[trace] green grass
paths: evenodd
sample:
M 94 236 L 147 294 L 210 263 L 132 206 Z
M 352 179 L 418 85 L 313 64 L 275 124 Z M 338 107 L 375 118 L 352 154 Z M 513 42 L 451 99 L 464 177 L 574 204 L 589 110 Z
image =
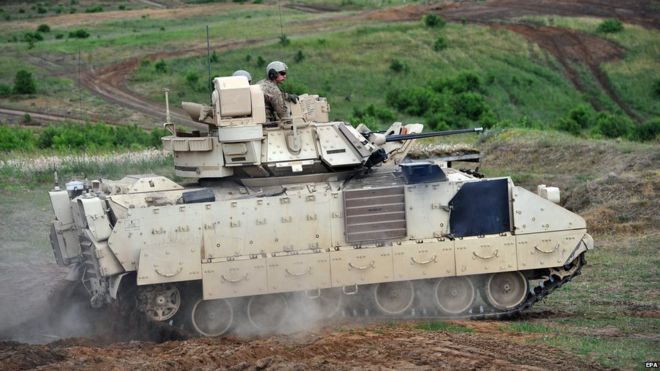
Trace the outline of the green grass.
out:
M 219 66 L 213 66 L 213 75 L 228 75 L 236 69 L 247 69 L 256 81 L 264 75 L 263 66 L 257 66 L 255 62 L 260 55 L 266 61 L 281 59 L 289 63 L 289 82 L 306 90 L 327 97 L 331 105 L 331 118 L 348 120 L 354 110 L 370 105 L 384 106 L 386 93 L 393 90 L 404 89 L 467 70 L 476 72 L 483 80 L 488 102 L 500 120 L 518 120 L 524 117 L 529 120 L 550 123 L 562 116 L 578 102 L 585 102 L 580 94 L 563 78 L 554 61 L 533 61 L 528 58 L 527 42 L 521 37 L 509 32 L 481 26 L 463 26 L 459 24 L 450 24 L 441 31 L 426 28 L 419 22 L 388 25 L 376 23 L 351 30 L 300 37 L 293 37 L 290 45 L 283 49 L 275 43 L 221 53 Z M 167 75 L 156 75 L 152 65 L 140 68 L 131 86 L 152 99 L 161 100 L 161 86 L 168 86 L 175 91 L 175 96 L 184 100 L 204 102 L 209 100 L 203 88 L 191 88 L 185 84 L 185 74 L 193 70 L 206 81 L 206 68 L 205 57 L 189 57 L 169 61 L 170 71 Z M 450 47 L 440 52 L 433 51 L 433 43 L 438 32 L 445 34 Z M 388 66 L 394 58 L 408 66 L 407 72 L 393 73 Z M 301 50 L 306 57 L 302 63 L 293 63 L 294 55 Z M 400 120 L 419 121 L 423 119 L 399 114 Z M 248 63 L 246 55 L 252 56 Z
M 597 248 L 587 255 L 588 264 L 583 270 L 583 274 L 545 299 L 535 307 L 535 311 L 555 311 L 561 313 L 557 318 L 537 319 L 510 322 L 505 328 L 505 332 L 543 334 L 538 337 L 532 337 L 525 341 L 558 347 L 577 354 L 588 356 L 605 366 L 621 368 L 641 368 L 643 361 L 657 359 L 660 342 L 660 320 L 657 316 L 659 304 L 660 284 L 658 269 L 660 258 L 657 253 L 657 247 L 660 243 L 660 236 L 656 233 L 646 237 L 619 237 L 607 240 L 596 237 Z M 655 311 L 656 315 L 648 317 L 643 312 Z
M 442 321 L 433 321 L 431 322 L 424 322 L 416 324 L 416 328 L 421 330 L 428 331 L 439 331 L 455 333 L 470 333 L 474 331 L 470 328 L 456 324 L 446 322 Z
M 630 24 L 624 24 L 624 30 L 616 33 L 600 33 L 595 31 L 602 20 L 598 18 L 582 18 L 560 17 L 552 16 L 555 26 L 577 30 L 597 36 L 611 41 L 623 48 L 625 54 L 623 58 L 606 63 L 601 66 L 611 82 L 618 96 L 644 118 L 650 118 L 660 115 L 660 99 L 653 94 L 653 83 L 660 78 L 660 48 L 658 42 L 660 31 Z M 522 19 L 530 20 L 544 24 L 549 24 L 549 17 L 526 17 Z

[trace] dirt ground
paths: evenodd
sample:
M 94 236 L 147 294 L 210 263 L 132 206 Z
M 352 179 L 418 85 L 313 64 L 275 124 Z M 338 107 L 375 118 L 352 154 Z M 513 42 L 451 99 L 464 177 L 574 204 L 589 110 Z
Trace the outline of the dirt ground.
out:
M 525 370 L 558 369 L 573 370 L 589 368 L 589 363 L 556 349 L 526 345 L 488 333 L 473 334 L 441 332 L 426 332 L 409 325 L 399 326 L 372 325 L 325 329 L 286 336 L 274 336 L 256 339 L 220 338 L 206 338 L 164 343 L 132 342 L 100 346 L 93 345 L 93 339 L 71 339 L 38 346 L 8 342 L 0 343 L 0 359 L 6 369 L 24 369 L 45 366 L 49 369 L 173 369 L 290 370 L 320 369 L 325 370 L 350 370 L 354 369 L 383 370 L 413 369 L 418 370 L 453 369 L 516 369 Z

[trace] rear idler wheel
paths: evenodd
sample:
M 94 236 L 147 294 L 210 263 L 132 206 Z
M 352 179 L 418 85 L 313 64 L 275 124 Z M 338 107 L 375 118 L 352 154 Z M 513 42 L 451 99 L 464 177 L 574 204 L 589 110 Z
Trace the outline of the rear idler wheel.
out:
M 414 284 L 410 281 L 402 281 L 400 282 L 390 282 L 377 284 L 373 291 L 374 293 L 374 301 L 376 306 L 379 311 L 387 315 L 397 315 L 403 313 L 412 307 L 415 296 Z
M 469 310 L 472 306 L 476 297 L 476 290 L 472 281 L 467 277 L 452 277 L 442 278 L 435 284 L 433 292 L 435 303 L 442 312 L 452 315 L 456 315 L 461 314 Z
M 502 272 L 490 275 L 487 280 L 484 289 L 486 300 L 491 306 L 499 310 L 508 310 L 516 308 L 523 303 L 527 296 L 528 292 L 528 279 L 520 272 Z
M 247 306 L 247 316 L 249 321 L 257 330 L 264 331 L 274 331 L 284 320 L 287 313 L 288 305 L 286 297 L 281 294 L 272 294 L 270 295 L 264 295 L 254 296 L 249 299 Z
M 231 302 L 225 299 L 203 300 L 200 298 L 194 304 L 190 313 L 192 328 L 200 335 L 213 337 L 223 335 L 229 331 L 233 323 L 234 316 Z

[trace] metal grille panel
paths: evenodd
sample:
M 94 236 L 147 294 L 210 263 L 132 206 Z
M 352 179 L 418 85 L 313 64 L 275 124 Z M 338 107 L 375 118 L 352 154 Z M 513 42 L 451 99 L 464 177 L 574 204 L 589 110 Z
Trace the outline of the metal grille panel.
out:
M 391 187 L 349 190 L 344 191 L 345 238 L 348 243 L 373 242 L 406 237 L 407 233 L 407 228 L 405 212 L 405 198 L 403 186 L 395 186 Z

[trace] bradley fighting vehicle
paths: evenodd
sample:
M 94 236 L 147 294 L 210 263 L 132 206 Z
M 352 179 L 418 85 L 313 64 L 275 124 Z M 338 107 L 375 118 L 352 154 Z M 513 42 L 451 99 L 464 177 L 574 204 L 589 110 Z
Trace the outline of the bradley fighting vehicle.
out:
M 100 180 L 67 183 L 67 189 L 49 192 L 56 218 L 51 228 L 51 242 L 58 264 L 71 267 L 70 279 L 81 280 L 95 308 L 126 299 L 153 320 L 184 326 L 201 335 L 216 336 L 228 332 L 240 317 L 256 329 L 268 330 L 303 314 L 291 304 L 301 300 L 315 305 L 315 313 L 323 319 L 338 314 L 361 316 L 499 318 L 520 313 L 580 272 L 586 251 L 594 247 L 583 218 L 559 206 L 559 189 L 540 185 L 535 193 L 514 185 L 509 177 L 484 179 L 446 166 L 442 161 L 409 162 L 405 158 L 415 138 L 450 133 L 422 133 L 422 125 L 394 123 L 386 132 L 374 133 L 362 125 L 355 128 L 343 122 L 329 122 L 327 100 L 313 95 L 302 95 L 298 103 L 289 105 L 293 120 L 289 123 L 266 123 L 264 96 L 259 86 L 250 86 L 245 77 L 223 77 L 213 80 L 219 98 L 213 107 L 188 102 L 182 105 L 195 121 L 208 125 L 208 133 L 177 134 L 163 138 L 164 148 L 173 152 L 177 176 L 198 180 L 186 187 L 159 175 L 128 176 L 118 181 Z

